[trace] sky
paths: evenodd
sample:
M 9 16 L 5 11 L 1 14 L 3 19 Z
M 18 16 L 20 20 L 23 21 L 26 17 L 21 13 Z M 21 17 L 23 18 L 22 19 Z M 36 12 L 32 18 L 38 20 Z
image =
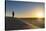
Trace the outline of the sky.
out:
M 27 18 L 36 17 L 44 17 L 44 3 L 36 2 L 28 2 L 16 1 L 6 1 L 6 16 L 12 17 L 12 12 L 13 10 L 15 14 L 14 17 L 22 18 L 26 18 L 29 17 Z

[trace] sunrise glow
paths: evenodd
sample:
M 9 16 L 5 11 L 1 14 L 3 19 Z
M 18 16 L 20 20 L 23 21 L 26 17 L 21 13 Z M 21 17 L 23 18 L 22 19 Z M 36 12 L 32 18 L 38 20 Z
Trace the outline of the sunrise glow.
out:
M 44 17 L 44 9 L 39 7 L 37 8 L 35 8 L 31 13 L 32 18 L 33 17 L 42 18 Z

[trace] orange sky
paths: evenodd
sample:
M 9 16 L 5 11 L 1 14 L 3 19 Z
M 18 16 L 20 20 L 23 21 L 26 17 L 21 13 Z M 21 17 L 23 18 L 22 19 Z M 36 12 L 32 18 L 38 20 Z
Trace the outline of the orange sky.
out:
M 31 12 L 29 8 L 29 12 L 28 10 L 22 14 L 24 16 L 17 16 L 15 17 L 22 18 L 29 18 L 33 17 L 31 18 L 37 17 L 35 18 L 40 18 L 44 17 L 44 8 L 40 7 L 37 7 L 33 9 L 32 10 Z

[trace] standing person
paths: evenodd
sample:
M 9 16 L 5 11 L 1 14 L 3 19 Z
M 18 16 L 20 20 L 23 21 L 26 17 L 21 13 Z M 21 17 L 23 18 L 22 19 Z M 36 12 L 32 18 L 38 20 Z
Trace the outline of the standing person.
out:
M 14 10 L 12 13 L 12 22 L 14 23 L 15 22 L 14 15 Z
M 14 10 L 12 13 L 12 17 L 14 17 Z

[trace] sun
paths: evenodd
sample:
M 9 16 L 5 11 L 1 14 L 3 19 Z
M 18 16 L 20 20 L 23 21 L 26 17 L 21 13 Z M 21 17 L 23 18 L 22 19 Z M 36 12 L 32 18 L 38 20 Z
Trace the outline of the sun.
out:
M 39 18 L 43 17 L 43 12 L 39 12 L 35 14 L 37 15 L 36 16 L 40 17 Z
M 31 15 L 31 17 L 35 18 L 33 17 L 42 18 L 44 17 L 44 12 L 43 8 L 34 8 L 36 9 L 32 10 Z
M 40 18 L 44 17 L 44 13 L 39 11 L 40 12 L 36 12 L 35 16 L 39 18 Z

